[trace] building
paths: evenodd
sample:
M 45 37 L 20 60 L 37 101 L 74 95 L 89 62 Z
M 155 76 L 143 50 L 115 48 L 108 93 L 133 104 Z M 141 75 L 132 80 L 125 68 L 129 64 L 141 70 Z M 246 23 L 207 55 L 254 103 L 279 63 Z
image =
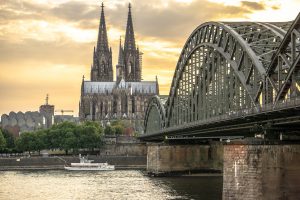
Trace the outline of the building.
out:
M 54 123 L 57 124 L 64 122 L 72 122 L 78 124 L 79 124 L 79 118 L 77 117 L 72 116 L 74 115 L 54 115 Z
M 63 113 L 60 115 L 55 115 L 55 110 L 55 106 L 48 103 L 49 99 L 48 95 L 47 95 L 45 104 L 44 104 L 39 107 L 39 111 L 27 111 L 24 113 L 19 111 L 18 113 L 12 111 L 8 114 L 3 114 L 1 117 L 1 128 L 9 132 L 17 138 L 21 133 L 25 132 L 36 131 L 36 130 L 50 128 L 54 124 L 61 123 L 67 121 L 75 123 L 79 123 L 79 118 L 72 115 L 64 115 Z M 67 110 L 58 110 L 57 112 L 65 111 Z
M 137 132 L 138 131 L 142 131 L 144 115 L 150 98 L 154 95 L 159 95 L 159 87 L 157 79 L 156 77 L 156 81 L 142 81 L 142 64 L 141 53 L 136 46 L 130 4 L 129 7 L 124 45 L 123 46 L 120 38 L 118 62 L 116 66 L 116 81 L 113 80 L 112 51 L 109 46 L 108 41 L 103 4 L 102 3 L 97 45 L 94 49 L 93 54 L 93 63 L 91 67 L 91 76 L 89 81 L 82 79 L 80 103 L 79 104 L 79 114 L 80 120 L 87 120 L 100 121 L 105 126 L 109 121 L 118 119 L 129 120 Z
M 28 111 L 24 113 L 22 112 L 18 112 L 16 113 L 12 111 L 8 115 L 4 113 L 1 117 L 1 127 L 9 132 L 16 137 L 17 137 L 23 132 L 34 131 L 39 129 L 48 128 L 52 126 L 54 122 L 54 105 L 49 105 L 48 102 L 49 99 L 47 95 L 45 104 L 40 106 L 39 112 L 37 111 Z
M 50 105 L 48 104 L 49 98 L 48 93 L 46 97 L 46 102 L 45 104 L 40 106 L 39 111 L 40 114 L 45 117 L 45 128 L 50 128 L 52 125 L 54 121 L 54 105 Z

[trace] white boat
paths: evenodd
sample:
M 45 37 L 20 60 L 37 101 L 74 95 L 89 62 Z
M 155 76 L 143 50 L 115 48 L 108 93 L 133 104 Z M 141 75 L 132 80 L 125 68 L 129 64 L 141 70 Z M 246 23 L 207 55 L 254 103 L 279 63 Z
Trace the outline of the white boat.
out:
M 80 163 L 71 163 L 71 165 L 69 166 L 64 166 L 65 171 L 66 170 L 81 171 L 104 171 L 115 170 L 115 166 L 114 165 L 110 165 L 106 162 L 107 163 L 93 163 L 92 164 L 93 160 L 88 160 L 87 158 L 83 157 L 82 158 L 80 154 L 79 153 Z

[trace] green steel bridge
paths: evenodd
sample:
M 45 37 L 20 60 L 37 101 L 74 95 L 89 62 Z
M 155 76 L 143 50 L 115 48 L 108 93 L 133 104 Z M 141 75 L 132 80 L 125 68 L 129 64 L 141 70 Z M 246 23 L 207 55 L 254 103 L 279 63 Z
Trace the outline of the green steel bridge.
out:
M 263 136 L 286 132 L 298 134 L 300 129 L 300 13 L 293 22 L 206 22 L 195 29 L 185 43 L 178 61 L 168 97 L 163 100 L 157 96 L 152 98 L 147 109 L 144 123 L 145 132 L 139 139 L 146 141 L 160 141 L 166 139 L 190 139 L 213 138 L 221 139 L 252 136 L 259 133 Z

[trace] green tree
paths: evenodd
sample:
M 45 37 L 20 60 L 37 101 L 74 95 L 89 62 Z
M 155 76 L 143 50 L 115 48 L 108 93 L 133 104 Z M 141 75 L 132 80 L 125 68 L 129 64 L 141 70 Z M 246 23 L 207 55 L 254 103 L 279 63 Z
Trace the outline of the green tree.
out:
M 61 141 L 60 133 L 59 129 L 51 129 L 49 130 L 48 131 L 46 137 L 47 138 L 48 148 L 51 149 L 55 149 L 60 147 Z
M 2 133 L 6 141 L 6 147 L 8 151 L 12 151 L 15 150 L 15 139 L 13 135 L 11 134 L 6 130 L 2 130 Z
M 97 122 L 91 121 L 85 121 L 82 126 L 92 126 L 96 128 L 96 132 L 100 134 L 101 135 L 103 135 L 104 132 L 102 126 L 99 126 L 101 125 Z
M 73 153 L 74 151 L 74 149 L 78 149 L 78 139 L 74 133 L 72 132 L 67 132 L 64 139 L 63 144 L 63 148 L 65 151 L 67 155 L 68 153 L 68 151 L 72 149 L 73 149 Z
M 124 121 L 120 120 L 115 120 L 117 121 L 113 121 L 111 124 L 112 128 L 113 128 L 116 135 L 123 135 L 125 130 L 126 125 Z
M 28 151 L 30 155 L 31 153 L 31 151 L 35 151 L 37 149 L 36 145 L 37 143 L 36 138 L 36 134 L 32 132 L 25 132 L 21 134 L 17 141 L 17 146 L 19 150 L 24 151 Z
M 23 151 L 37 151 L 39 152 L 43 149 L 58 149 L 65 150 L 66 154 L 68 154 L 69 150 L 77 151 L 80 148 L 86 148 L 92 150 L 95 148 L 99 148 L 103 143 L 102 140 L 104 132 L 102 127 L 97 123 L 88 121 L 80 125 L 70 122 L 64 122 L 53 126 L 49 129 L 43 130 L 39 130 L 35 132 L 30 132 L 22 133 L 20 137 L 16 141 L 17 149 Z
M 108 125 L 107 125 L 104 130 L 104 134 L 107 135 L 114 135 L 115 134 L 115 130 L 112 126 Z
M 40 151 L 47 148 L 46 135 L 46 131 L 44 130 L 39 130 L 35 132 L 34 133 L 34 149 L 32 150 L 35 150 L 39 152 L 40 155 Z
M 0 150 L 3 150 L 6 146 L 6 141 L 3 135 L 1 129 L 0 132 Z
M 99 131 L 95 126 L 91 125 L 87 125 L 83 124 L 80 128 L 81 129 L 80 136 L 80 147 L 83 148 L 87 148 L 93 150 L 93 149 L 101 146 L 101 140 L 102 136 Z
M 122 135 L 124 132 L 124 127 L 120 125 L 115 125 L 117 126 L 114 126 L 116 136 L 117 135 Z

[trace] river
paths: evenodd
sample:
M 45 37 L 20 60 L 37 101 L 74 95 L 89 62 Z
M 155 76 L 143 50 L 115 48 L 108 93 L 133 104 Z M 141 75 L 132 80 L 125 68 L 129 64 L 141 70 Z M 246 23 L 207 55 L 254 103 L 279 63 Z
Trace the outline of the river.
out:
M 55 171 L 4 171 L 0 172 L 0 200 L 65 200 L 92 200 L 97 199 L 106 200 L 128 200 L 143 200 L 190 199 L 217 200 L 222 198 L 222 176 L 197 176 L 175 177 L 166 177 L 156 178 L 145 176 L 141 171 L 129 170 L 121 170 L 102 172 L 71 172 L 59 170 Z

